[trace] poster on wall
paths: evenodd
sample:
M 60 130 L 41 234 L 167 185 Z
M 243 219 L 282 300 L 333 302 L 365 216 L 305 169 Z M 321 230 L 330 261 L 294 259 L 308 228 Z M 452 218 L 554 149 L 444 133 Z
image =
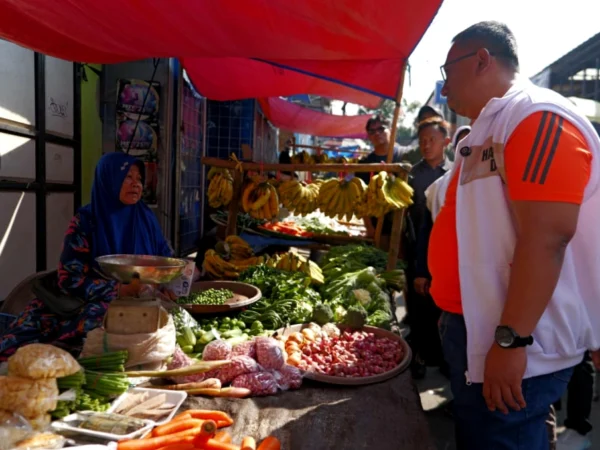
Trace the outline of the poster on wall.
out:
M 117 84 L 116 121 L 116 148 L 121 151 L 127 152 L 143 161 L 146 168 L 146 176 L 144 194 L 144 201 L 151 206 L 157 204 L 157 189 L 158 183 L 157 162 L 157 155 L 159 143 L 159 129 L 160 83 L 133 79 L 118 79 Z

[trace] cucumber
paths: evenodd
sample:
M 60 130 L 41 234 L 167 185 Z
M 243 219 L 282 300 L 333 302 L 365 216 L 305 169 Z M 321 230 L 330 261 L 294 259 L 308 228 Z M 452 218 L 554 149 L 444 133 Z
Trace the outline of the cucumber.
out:
M 189 345 L 182 347 L 182 351 L 187 354 L 190 354 L 194 352 L 194 347 L 190 345 Z
M 176 339 L 177 343 L 179 346 L 180 347 L 184 347 L 189 345 L 189 343 L 187 341 L 184 336 L 178 336 Z
M 193 330 L 196 337 L 198 340 L 201 337 L 204 332 L 201 328 L 196 328 Z
M 211 330 L 204 333 L 203 334 L 198 343 L 207 344 L 216 338 L 215 332 L 212 330 Z
M 235 329 L 229 330 L 222 333 L 221 335 L 222 339 L 227 339 L 241 336 L 243 333 L 241 329 L 237 328 Z
M 188 343 L 188 345 L 194 346 L 195 345 L 197 341 L 196 337 L 190 327 L 184 327 L 183 332 L 185 339 Z

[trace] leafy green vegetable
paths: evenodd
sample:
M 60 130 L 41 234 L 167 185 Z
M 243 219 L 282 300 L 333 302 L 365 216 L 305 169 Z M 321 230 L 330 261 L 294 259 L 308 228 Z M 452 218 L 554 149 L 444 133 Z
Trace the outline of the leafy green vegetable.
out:
M 367 318 L 367 324 L 373 326 L 390 330 L 393 319 L 391 313 L 381 310 L 377 310 Z

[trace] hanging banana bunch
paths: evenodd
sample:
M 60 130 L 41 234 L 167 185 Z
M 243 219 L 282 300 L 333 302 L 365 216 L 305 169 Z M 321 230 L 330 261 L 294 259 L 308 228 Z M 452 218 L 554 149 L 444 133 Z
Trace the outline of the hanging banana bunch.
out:
M 364 216 L 375 217 L 381 217 L 391 211 L 408 207 L 412 204 L 413 189 L 407 182 L 396 176 L 383 172 L 381 172 L 372 177 L 366 191 L 366 195 L 364 201 Z
M 272 184 L 260 180 L 259 177 L 253 177 L 244 189 L 242 196 L 242 209 L 256 219 L 271 220 L 278 217 L 279 212 L 279 200 L 276 188 Z
M 230 170 L 211 167 L 207 175 L 209 182 L 207 197 L 208 195 L 209 205 L 213 208 L 217 208 L 228 205 L 231 201 L 233 194 L 233 179 L 229 171 Z
M 337 216 L 340 219 L 346 218 L 349 222 L 357 212 L 363 200 L 363 193 L 366 187 L 365 183 L 359 178 L 355 177 L 348 181 L 346 180 L 330 179 L 326 181 L 321 185 L 317 202 L 320 210 L 327 216 L 332 218 Z
M 305 151 L 301 151 L 301 152 L 294 154 L 291 158 L 292 165 L 293 164 L 314 164 L 315 162 L 314 158 L 310 154 Z
M 278 193 L 283 206 L 290 211 L 297 215 L 306 215 L 315 211 L 318 207 L 317 202 L 320 183 L 312 183 L 310 184 L 302 183 L 296 180 L 290 180 L 284 182 L 279 186 Z

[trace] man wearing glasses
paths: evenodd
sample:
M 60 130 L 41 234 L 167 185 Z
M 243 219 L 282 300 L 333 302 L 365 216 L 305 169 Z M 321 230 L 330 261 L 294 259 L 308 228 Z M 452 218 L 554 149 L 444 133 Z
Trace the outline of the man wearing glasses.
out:
M 600 140 L 589 121 L 559 94 L 536 86 L 520 76 L 515 37 L 505 24 L 483 21 L 456 35 L 441 71 L 445 81 L 443 92 L 451 109 L 473 121 L 470 135 L 461 141 L 443 205 L 435 221 L 430 238 L 428 263 L 432 278 L 430 293 L 443 312 L 439 323 L 444 355 L 450 367 L 458 449 L 517 449 L 548 450 L 549 444 L 545 421 L 553 403 L 563 395 L 575 366 L 581 362 L 586 351 L 600 348 L 600 206 Z
M 368 164 L 385 163 L 388 155 L 390 134 L 389 123 L 382 115 L 377 115 L 372 117 L 367 122 L 366 129 L 368 137 L 374 148 L 373 152 L 358 162 Z M 386 218 L 382 230 L 382 246 L 387 249 L 392 226 L 391 213 Z M 365 218 L 365 225 L 368 237 L 374 237 L 377 223 L 377 218 Z M 397 163 L 401 162 L 403 154 L 402 148 L 395 142 L 394 149 L 393 162 Z M 364 182 L 368 184 L 370 180 L 370 173 L 356 173 Z

